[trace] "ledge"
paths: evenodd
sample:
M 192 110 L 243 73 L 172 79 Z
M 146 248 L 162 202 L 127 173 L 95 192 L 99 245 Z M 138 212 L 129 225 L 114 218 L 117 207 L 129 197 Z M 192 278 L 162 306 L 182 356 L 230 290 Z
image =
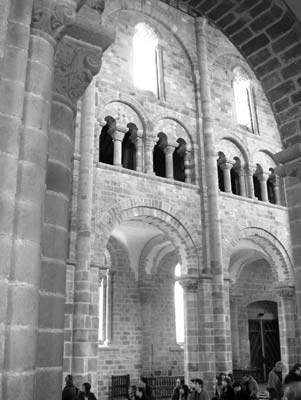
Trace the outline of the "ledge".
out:
M 175 185 L 176 186 L 194 190 L 199 192 L 200 190 L 199 186 L 194 184 L 177 181 L 173 179 L 170 179 L 156 176 L 155 174 L 151 174 L 143 172 L 132 170 L 121 167 L 103 163 L 101 163 L 100 162 L 96 164 L 97 169 L 101 169 L 108 170 L 124 174 L 131 175 L 150 180 L 158 182 L 159 181 L 163 183 Z
M 240 201 L 246 202 L 254 204 L 259 205 L 273 209 L 278 209 L 286 211 L 288 211 L 288 207 L 286 206 L 278 205 L 268 202 L 261 201 L 256 198 L 257 197 L 251 198 L 250 198 L 233 194 L 220 191 L 219 190 L 220 197 L 226 197 Z

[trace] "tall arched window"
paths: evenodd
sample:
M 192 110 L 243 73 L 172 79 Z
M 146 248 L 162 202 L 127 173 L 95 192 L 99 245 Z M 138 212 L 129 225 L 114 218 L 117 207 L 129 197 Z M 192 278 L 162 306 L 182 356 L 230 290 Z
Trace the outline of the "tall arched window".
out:
M 151 27 L 143 23 L 139 23 L 135 28 L 135 33 L 133 39 L 133 74 L 134 86 L 140 89 L 152 91 L 155 94 L 159 93 L 158 92 L 157 58 L 156 54 L 158 42 L 158 38 Z
M 179 282 L 175 282 L 174 289 L 175 305 L 175 309 L 176 331 L 176 340 L 178 344 L 183 344 L 184 342 L 184 294 L 183 289 Z M 181 274 L 181 267 L 178 263 L 175 269 L 175 276 L 180 278 Z
M 236 118 L 238 124 L 246 128 L 253 133 L 258 133 L 257 125 L 256 112 L 252 90 L 251 81 L 248 75 L 240 66 L 234 68 L 233 72 L 234 76 L 233 82 L 234 98 L 235 102 Z

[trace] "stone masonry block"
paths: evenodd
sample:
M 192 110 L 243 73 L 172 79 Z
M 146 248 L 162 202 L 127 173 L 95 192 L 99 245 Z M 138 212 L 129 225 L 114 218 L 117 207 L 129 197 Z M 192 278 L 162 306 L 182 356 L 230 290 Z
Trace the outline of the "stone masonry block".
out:
M 19 139 L 20 128 L 21 122 L 16 118 L 4 115 L 2 115 L 0 122 L 0 147 L 2 152 L 6 152 L 12 155 L 12 157 L 17 158 L 19 149 L 19 143 L 18 139 Z M 14 174 L 11 172 L 11 181 Z M 1 170 L 3 168 L 0 168 L 0 172 Z
M 290 94 L 295 89 L 295 85 L 293 81 L 291 80 L 290 80 L 283 83 L 282 83 L 273 89 L 268 92 L 268 96 L 271 101 L 274 102 L 281 99 L 281 98 L 286 96 Z
M 38 293 L 37 288 L 29 285 L 24 286 L 17 283 L 13 284 L 15 285 L 10 284 L 10 301 L 9 320 L 11 325 L 32 326 L 36 326 L 37 322 L 38 304 Z
M 17 400 L 32 400 L 35 396 L 34 391 L 33 393 L 34 387 L 34 370 L 32 370 L 31 373 L 24 374 L 23 371 L 19 373 L 9 375 L 8 380 L 4 383 L 3 388 L 7 398 Z
M 65 294 L 65 288 L 66 268 L 64 264 L 60 263 L 56 263 L 53 261 L 42 259 L 41 276 L 41 290 L 56 293 L 63 295 Z
M 70 169 L 65 166 L 55 162 L 49 160 L 48 164 L 47 173 L 47 189 L 50 190 L 62 193 L 63 194 L 68 197 L 69 197 L 70 189 Z
M 38 287 L 40 280 L 40 246 L 32 242 L 27 242 L 27 246 L 24 246 L 24 243 L 22 239 L 15 239 L 14 256 L 14 265 L 13 276 L 15 280 L 33 285 Z
M 12 231 L 13 226 L 14 222 L 14 203 L 11 196 L 8 196 L 8 194 L 4 192 L 0 197 L 0 210 L 6 210 L 6 212 L 1 212 L 0 215 L 0 233 L 3 234 L 10 234 Z
M 267 45 L 269 42 L 269 40 L 267 36 L 263 33 L 255 37 L 243 45 L 241 49 L 243 54 L 247 57 L 256 52 Z
M 64 309 L 65 300 L 61 295 L 54 296 L 56 295 L 50 295 L 46 293 L 41 293 L 39 303 L 39 327 L 42 328 L 59 329 L 63 329 L 64 325 L 64 314 L 60 311 Z
M 266 30 L 267 34 L 273 39 L 279 37 L 291 29 L 291 28 L 294 24 L 295 20 L 294 22 L 293 16 L 290 12 L 286 12 L 284 16 L 282 17 L 280 21 L 277 22 L 270 27 Z
M 23 24 L 16 23 L 12 21 L 8 21 L 7 36 L 7 45 L 25 50 L 27 52 L 28 49 L 29 37 L 30 34 L 29 27 Z
M 59 367 L 61 364 L 61 358 L 63 350 L 63 345 L 64 337 L 63 330 L 60 332 L 39 332 L 38 336 L 37 357 L 37 365 L 39 368 L 50 367 L 48 368 L 55 367 Z
M 16 81 L 21 83 L 22 85 L 25 80 L 26 74 L 27 52 L 23 49 L 17 49 L 14 47 L 7 47 L 5 56 L 3 60 L 2 73 L 6 78 L 12 81 Z
M 36 399 L 50 400 L 57 399 L 61 398 L 62 394 L 62 387 L 57 384 L 62 381 L 62 374 L 61 369 L 50 369 L 44 368 L 37 371 L 36 376 Z M 49 388 L 45 391 L 46 386 Z
M 18 83 L 17 81 L 13 81 L 2 79 L 0 87 L 0 97 L 6 101 L 1 101 L 0 106 L 0 112 L 8 115 L 12 115 L 17 117 L 21 117 L 23 109 L 23 103 L 24 89 L 23 85 Z
M 30 93 L 26 93 L 26 101 L 24 105 L 24 119 L 26 124 L 26 128 L 31 131 L 31 128 L 34 128 L 40 130 L 45 133 L 48 132 L 49 118 L 46 114 L 48 111 L 48 107 L 45 99 L 41 98 L 41 97 L 29 92 Z
M 29 372 L 32 368 L 36 361 L 35 356 L 36 336 L 35 329 L 24 328 L 20 329 L 13 328 L 10 332 L 10 340 L 6 344 L 7 364 L 7 368 L 13 371 L 22 373 L 25 371 Z

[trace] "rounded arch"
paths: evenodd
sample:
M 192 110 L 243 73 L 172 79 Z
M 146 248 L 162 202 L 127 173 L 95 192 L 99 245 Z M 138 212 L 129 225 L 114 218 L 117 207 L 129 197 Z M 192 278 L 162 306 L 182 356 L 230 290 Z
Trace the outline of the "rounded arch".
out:
M 176 116 L 166 115 L 162 113 L 156 117 L 155 121 L 158 121 L 154 125 L 154 132 L 156 133 L 163 132 L 167 135 L 168 139 L 172 141 L 173 144 L 176 144 L 178 139 L 180 138 L 185 140 L 187 146 L 187 150 L 190 152 L 194 145 L 191 134 L 189 130 L 185 124 L 179 119 Z
M 293 282 L 293 265 L 290 256 L 285 248 L 276 236 L 264 229 L 257 227 L 249 227 L 241 230 L 228 244 L 228 246 L 225 252 L 225 258 L 229 276 L 234 283 L 239 275 L 239 263 L 237 267 L 231 271 L 230 266 L 230 262 L 231 256 L 241 240 L 248 240 L 253 243 L 261 249 L 263 254 L 265 254 L 274 274 L 275 278 L 279 281 Z
M 115 96 L 113 95 L 105 96 L 99 100 L 100 110 L 99 114 L 97 118 L 99 122 L 103 120 L 106 116 L 106 109 L 108 109 L 110 105 L 115 104 L 113 103 L 124 105 L 130 108 L 137 116 L 137 121 L 127 121 L 127 123 L 133 122 L 137 125 L 138 129 L 141 129 L 144 135 L 148 132 L 153 130 L 153 125 L 145 110 L 135 99 L 128 95 L 119 93 Z
M 268 171 L 270 167 L 271 168 L 275 167 L 277 164 L 272 151 L 267 149 L 264 149 L 260 147 L 259 147 L 253 151 L 251 157 L 251 163 L 255 165 L 256 164 L 260 164 L 262 167 L 264 171 Z
M 238 149 L 239 153 L 237 154 L 232 153 L 230 154 L 230 158 L 233 159 L 238 156 L 238 157 L 241 156 L 246 166 L 249 162 L 250 158 L 250 153 L 248 148 L 244 146 L 243 142 L 242 141 L 239 137 L 233 135 L 231 136 L 221 136 L 216 143 L 215 147 L 217 152 L 219 151 L 223 151 L 223 152 L 227 158 L 229 158 L 227 152 L 222 146 L 223 142 L 223 141 L 228 142 L 230 142 L 232 145 L 231 149 L 233 153 L 233 146 L 234 146 Z
M 169 237 L 174 246 L 177 250 L 181 261 L 183 275 L 187 274 L 192 275 L 199 275 L 200 271 L 199 261 L 201 258 L 201 247 L 196 244 L 201 242 L 199 236 L 188 220 L 178 211 L 169 205 L 160 201 L 160 209 L 156 207 L 156 202 L 148 199 L 140 199 L 138 200 L 127 200 L 118 203 L 113 206 L 96 218 L 96 224 L 100 227 L 96 231 L 95 242 L 98 254 L 104 254 L 107 243 L 114 228 L 126 221 L 138 220 L 152 225 L 158 228 Z

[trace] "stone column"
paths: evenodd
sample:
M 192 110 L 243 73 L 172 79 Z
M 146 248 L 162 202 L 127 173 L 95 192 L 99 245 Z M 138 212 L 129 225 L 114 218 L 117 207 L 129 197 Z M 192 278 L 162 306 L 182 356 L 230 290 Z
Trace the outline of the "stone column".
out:
M 184 158 L 185 174 L 185 182 L 187 183 L 191 183 L 191 153 L 190 151 L 186 151 Z
M 125 134 L 127 130 L 122 128 L 123 127 L 116 127 L 116 129 L 113 133 L 112 135 L 114 144 L 114 149 L 113 164 L 117 166 L 122 166 L 122 142 L 124 138 Z
M 233 166 L 234 165 L 230 162 L 227 162 L 227 161 L 219 165 L 221 167 L 223 171 L 224 185 L 224 191 L 228 193 L 232 193 L 231 180 L 231 174 L 230 172 Z
M 106 326 L 105 336 L 105 340 L 104 344 L 107 345 L 111 344 L 112 338 L 112 309 L 113 287 L 113 281 L 112 283 L 113 275 L 113 271 L 109 269 L 107 269 L 106 276 L 106 313 L 105 328 Z
M 255 196 L 254 188 L 253 175 L 256 169 L 254 166 L 251 166 L 249 165 L 246 170 L 247 186 L 248 197 L 250 198 L 254 198 Z
M 11 3 L 12 18 L 19 16 L 17 24 L 11 23 L 12 33 L 14 30 L 14 38 L 8 37 L 8 42 L 16 40 L 16 62 L 21 63 L 20 43 L 27 46 L 28 58 L 25 72 L 24 65 L 11 65 L 11 80 L 15 74 L 22 73 L 25 80 L 25 92 L 20 86 L 18 80 L 11 87 L 13 102 L 18 91 L 19 97 L 17 104 L 11 104 L 14 117 L 11 120 L 12 136 L 9 143 L 13 150 L 18 146 L 18 164 L 13 171 L 17 179 L 17 185 L 15 193 L 13 239 L 11 249 L 11 263 L 10 267 L 7 309 L 7 327 L 4 344 L 5 356 L 3 367 L 2 392 L 3 398 L 13 398 L 32 399 L 38 397 L 36 383 L 39 371 L 36 367 L 37 358 L 41 357 L 37 348 L 37 335 L 40 303 L 39 302 L 41 238 L 41 231 L 44 201 L 50 107 L 51 109 L 51 89 L 53 82 L 54 54 L 57 39 L 63 35 L 66 25 L 74 21 L 75 13 L 74 9 L 63 2 L 44 2 L 43 6 L 37 1 L 21 4 Z M 18 118 L 18 112 L 23 107 L 23 124 L 19 129 L 20 138 L 15 142 L 13 127 Z M 28 42 L 28 15 L 32 15 L 30 36 Z M 9 105 L 11 99 L 11 95 L 6 97 Z M 7 90 L 9 81 L 4 82 Z M 22 12 L 28 13 L 25 19 Z M 9 57 L 9 49 L 5 56 Z M 11 53 L 11 63 L 14 58 Z M 22 60 L 26 63 L 26 58 Z
M 185 322 L 184 324 L 185 328 L 184 333 L 184 365 L 185 381 L 188 382 L 192 378 L 198 377 L 200 373 L 199 346 L 199 314 L 198 287 L 199 281 L 197 277 L 183 276 L 177 279 L 184 290 L 184 318 Z
M 152 137 L 146 137 L 145 140 L 145 172 L 149 174 L 154 174 L 153 167 L 153 150 L 156 143 L 156 139 Z
M 207 21 L 205 17 L 196 18 L 196 29 L 197 49 L 198 63 L 200 75 L 200 93 L 203 117 L 203 130 L 206 176 L 206 182 L 208 190 L 208 207 L 206 211 L 208 216 L 208 222 L 210 265 L 205 267 L 205 272 L 213 274 L 213 294 L 214 336 L 215 347 L 220 349 L 216 352 L 216 371 L 222 371 L 231 370 L 231 342 L 228 341 L 230 337 L 227 332 L 225 301 L 224 294 L 223 260 L 222 251 L 218 185 L 218 180 L 216 164 L 216 155 L 214 143 L 214 137 L 210 77 L 208 66 L 207 44 L 206 33 L 206 25 Z
M 93 371 L 97 368 L 98 331 L 92 329 L 94 316 L 90 311 L 91 294 L 90 281 L 91 241 L 92 228 L 91 224 L 93 199 L 94 155 L 95 102 L 95 86 L 93 81 L 82 96 L 81 110 L 80 141 L 80 149 L 79 174 L 77 204 L 77 225 L 76 248 L 76 262 L 74 288 L 73 332 L 73 338 L 72 353 L 73 355 L 71 368 L 76 380 L 87 379 L 89 370 L 84 371 L 82 375 L 76 376 L 78 366 L 84 362 L 83 357 L 90 366 L 94 364 Z
M 74 150 L 74 138 L 76 107 L 78 99 L 82 96 L 94 76 L 100 69 L 102 53 L 112 41 L 111 32 L 105 30 L 100 24 L 100 19 L 98 13 L 88 6 L 82 6 L 73 30 L 68 30 L 68 35 L 60 43 L 56 52 L 55 75 L 50 126 L 50 140 L 48 150 L 48 159 L 42 247 L 42 262 L 39 319 L 38 361 L 37 366 L 39 372 L 37 383 L 39 390 L 37 398 L 51 399 L 58 399 L 61 395 L 62 373 L 62 361 L 64 337 L 64 318 L 66 259 L 68 252 L 68 223 L 72 166 L 71 161 Z M 96 373 L 97 364 L 95 353 L 93 358 L 92 352 L 97 350 L 97 329 L 90 330 L 90 326 L 85 326 L 84 312 L 88 316 L 90 307 L 87 288 L 89 280 L 89 272 L 86 265 L 87 259 L 82 242 L 76 251 L 79 258 L 79 268 L 84 268 L 80 273 L 75 272 L 76 280 L 76 302 L 84 301 L 82 306 L 76 305 L 74 330 L 73 341 L 78 342 L 89 342 L 81 347 L 73 346 L 73 354 L 72 373 L 77 377 L 84 377 L 92 383 L 93 391 L 97 390 Z M 83 347 L 88 348 L 89 363 L 78 355 Z M 82 179 L 87 183 L 90 178 L 90 170 Z M 86 227 L 82 226 L 79 233 L 84 236 Z M 83 288 L 81 294 L 78 285 L 81 279 Z M 82 21 L 88 18 L 90 23 L 87 27 Z M 86 152 L 84 156 L 86 163 L 90 156 Z M 89 140 L 86 136 L 83 140 L 86 145 Z M 82 319 L 78 316 L 77 312 L 82 314 Z M 92 42 L 85 42 L 83 38 Z
M 143 170 L 143 138 L 139 136 L 138 135 L 135 142 L 136 148 L 136 171 L 142 172 Z
M 288 369 L 298 361 L 298 356 L 300 349 L 300 336 L 298 333 L 298 321 L 296 317 L 296 305 L 295 290 L 293 286 L 289 286 L 288 284 L 283 282 L 284 283 L 279 283 L 273 288 L 278 298 L 278 312 L 279 328 L 281 352 L 281 358 Z
M 156 285 L 152 278 L 144 278 L 143 282 L 140 282 L 139 287 L 139 291 L 141 306 L 141 312 L 143 324 L 143 332 L 142 355 L 142 369 L 144 374 L 149 374 L 152 372 L 153 360 L 152 350 L 153 340 L 153 336 L 155 333 L 152 329 L 152 300 L 154 296 L 155 290 Z
M 231 335 L 232 347 L 233 369 L 241 367 L 240 346 L 240 341 L 239 318 L 239 307 L 241 303 L 242 299 L 242 296 L 235 295 L 231 295 L 230 298 L 230 306 L 231 328 Z
M 271 182 L 273 185 L 274 192 L 275 198 L 275 204 L 280 205 L 281 205 L 281 200 L 279 184 L 279 179 L 280 179 L 274 172 L 270 177 Z
M 270 201 L 268 199 L 267 182 L 267 181 L 269 177 L 269 176 L 267 173 L 263 173 L 259 175 L 258 174 L 258 178 L 260 183 L 261 195 L 262 201 L 266 202 Z
M 241 167 L 237 169 L 237 170 L 239 177 L 240 195 L 244 197 L 246 196 L 246 187 L 245 176 L 245 172 L 244 168 Z
M 175 149 L 173 146 L 167 145 L 163 150 L 165 154 L 165 158 L 166 174 L 166 178 L 171 179 L 175 178 L 174 177 L 173 164 L 173 153 Z
M 301 337 L 301 143 L 297 143 L 292 146 L 275 155 L 276 162 L 282 164 L 276 168 L 275 173 L 282 177 L 288 177 L 285 182 L 286 184 L 286 189 L 287 201 L 289 209 L 290 225 L 292 243 L 294 267 L 295 288 L 297 308 L 299 334 Z

